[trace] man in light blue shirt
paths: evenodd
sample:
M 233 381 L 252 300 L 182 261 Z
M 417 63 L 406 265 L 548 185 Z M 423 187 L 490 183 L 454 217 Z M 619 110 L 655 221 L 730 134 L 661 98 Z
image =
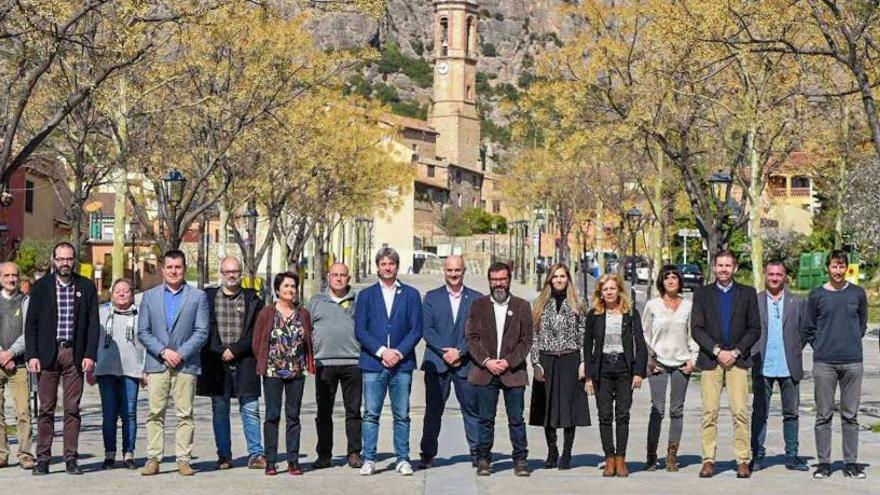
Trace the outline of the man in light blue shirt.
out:
M 805 324 L 805 300 L 785 289 L 787 274 L 784 264 L 778 261 L 770 261 L 765 267 L 765 280 L 766 290 L 757 295 L 761 324 L 761 336 L 754 347 L 752 427 L 751 431 L 752 461 L 752 471 L 758 471 L 764 468 L 766 450 L 764 446 L 766 438 L 769 404 L 774 383 L 778 384 L 782 399 L 783 413 L 783 434 L 785 446 L 785 465 L 788 470 L 808 471 L 806 463 L 798 457 L 798 427 L 799 383 L 803 376 L 801 330 Z

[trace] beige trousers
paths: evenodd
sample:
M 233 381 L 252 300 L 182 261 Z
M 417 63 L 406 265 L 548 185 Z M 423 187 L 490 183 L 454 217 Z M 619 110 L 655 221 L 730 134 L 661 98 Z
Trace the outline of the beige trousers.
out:
M 11 392 L 17 424 L 18 443 L 18 459 L 26 456 L 33 458 L 32 443 L 33 435 L 31 417 L 28 377 L 27 369 L 18 366 L 12 373 L 0 369 L 0 461 L 8 461 L 9 449 L 6 428 L 5 405 L 5 390 L 8 383 Z
M 720 365 L 712 370 L 701 372 L 701 381 L 703 412 L 701 425 L 702 431 L 702 450 L 703 462 L 715 462 L 717 443 L 717 423 L 720 406 L 720 400 L 722 389 L 726 386 L 730 411 L 733 418 L 734 434 L 734 449 L 737 463 L 746 463 L 751 461 L 750 435 L 750 419 L 748 403 L 748 382 L 749 370 L 735 367 L 725 370 Z
M 194 435 L 193 403 L 195 392 L 196 376 L 175 370 L 167 370 L 160 373 L 148 373 L 149 413 L 146 422 L 147 437 L 148 441 L 147 454 L 148 458 L 156 458 L 161 462 L 164 452 L 164 435 L 165 417 L 168 403 L 169 395 L 173 396 L 177 423 L 175 433 L 175 452 L 177 461 L 190 462 Z

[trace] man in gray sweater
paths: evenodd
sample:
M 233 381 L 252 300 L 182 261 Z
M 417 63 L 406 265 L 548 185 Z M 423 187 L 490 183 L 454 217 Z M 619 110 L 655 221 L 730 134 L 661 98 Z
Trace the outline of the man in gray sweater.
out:
M 861 480 L 866 477 L 863 467 L 857 464 L 859 427 L 857 418 L 863 373 L 863 355 L 862 342 L 867 326 L 867 298 L 864 289 L 846 281 L 848 262 L 847 254 L 840 250 L 833 250 L 828 256 L 826 264 L 829 276 L 829 282 L 811 291 L 807 304 L 807 324 L 804 330 L 804 341 L 812 346 L 814 352 L 813 361 L 813 374 L 816 409 L 815 436 L 817 450 L 818 466 L 812 477 L 822 479 L 831 477 L 831 426 L 834 410 L 835 389 L 840 386 L 840 410 L 842 426 L 843 453 L 845 465 L 843 472 L 845 476 Z
M 19 445 L 18 452 L 19 465 L 24 469 L 33 469 L 31 413 L 29 399 L 29 379 L 25 364 L 24 323 L 28 305 L 28 297 L 19 290 L 20 278 L 19 267 L 13 262 L 0 263 L 0 333 L 0 468 L 8 465 L 9 449 L 7 439 L 4 396 L 7 383 L 10 387 L 17 421 L 17 428 Z
M 328 276 L 329 289 L 324 293 L 313 296 L 308 305 L 313 327 L 312 337 L 316 366 L 315 386 L 317 407 L 316 426 L 318 438 L 317 447 L 317 458 L 313 465 L 315 469 L 331 467 L 333 440 L 333 427 L 332 416 L 337 388 L 341 385 L 345 415 L 345 423 L 347 442 L 347 462 L 350 467 L 359 468 L 363 465 L 361 454 L 361 432 L 362 376 L 358 364 L 361 347 L 355 336 L 354 319 L 356 294 L 349 286 L 350 277 L 348 267 L 340 262 L 331 266 Z

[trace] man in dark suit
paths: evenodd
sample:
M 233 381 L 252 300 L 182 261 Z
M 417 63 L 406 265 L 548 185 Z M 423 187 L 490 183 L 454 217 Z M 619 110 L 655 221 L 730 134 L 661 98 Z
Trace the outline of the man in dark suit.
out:
M 221 287 L 205 289 L 209 307 L 210 323 L 208 341 L 201 351 L 202 373 L 197 377 L 196 395 L 211 397 L 213 427 L 218 457 L 217 466 L 219 470 L 232 468 L 232 450 L 230 416 L 231 399 L 237 397 L 248 454 L 248 468 L 253 469 L 266 469 L 266 463 L 261 438 L 261 426 L 259 404 L 261 392 L 260 379 L 256 372 L 256 360 L 252 351 L 253 330 L 257 315 L 265 304 L 254 289 L 242 288 L 242 264 L 236 257 L 225 257 L 220 264 Z
M 533 322 L 529 302 L 509 294 L 511 270 L 507 264 L 498 262 L 491 265 L 488 272 L 490 295 L 478 298 L 472 305 L 466 328 L 468 351 L 473 362 L 468 377 L 469 382 L 476 386 L 478 407 L 480 420 L 477 474 L 481 476 L 488 476 L 492 473 L 491 463 L 498 395 L 503 392 L 508 420 L 509 435 L 513 447 L 514 475 L 519 476 L 530 476 L 526 461 L 528 453 L 525 422 L 523 417 L 525 388 L 528 382 L 526 362 L 532 344 Z
M 98 300 L 95 285 L 88 279 L 73 272 L 76 261 L 76 252 L 71 244 L 62 241 L 53 248 L 54 274 L 43 277 L 33 285 L 25 328 L 26 354 L 30 371 L 38 375 L 39 416 L 38 421 L 37 464 L 32 471 L 34 475 L 48 474 L 54 430 L 54 419 L 59 383 L 63 386 L 64 426 L 63 430 L 65 470 L 70 474 L 83 474 L 77 465 L 79 436 L 81 421 L 79 406 L 83 390 L 83 374 L 93 369 L 96 360 L 99 331 Z
M 703 478 L 713 477 L 717 442 L 717 421 L 722 389 L 726 386 L 731 413 L 733 417 L 735 438 L 734 445 L 737 463 L 737 478 L 748 478 L 751 474 L 749 466 L 751 458 L 748 404 L 748 370 L 751 366 L 751 349 L 760 336 L 760 323 L 757 305 L 757 297 L 754 288 L 736 283 L 733 278 L 737 268 L 737 258 L 731 251 L 721 251 L 716 255 L 714 264 L 715 282 L 697 289 L 694 295 L 691 319 L 692 338 L 701 347 L 696 366 L 701 370 L 701 382 L 703 405 L 702 434 L 703 465 L 699 475 Z
M 397 251 L 389 247 L 382 247 L 375 256 L 379 282 L 361 291 L 356 299 L 355 320 L 355 334 L 362 348 L 359 360 L 359 366 L 363 374 L 364 412 L 362 427 L 363 463 L 359 474 L 366 476 L 374 474 L 376 470 L 376 454 L 379 431 L 379 421 L 386 395 L 390 398 L 394 420 L 393 432 L 395 453 L 397 458 L 395 470 L 402 476 L 412 476 L 413 471 L 409 461 L 410 411 L 410 396 L 412 381 L 412 373 L 416 366 L 415 348 L 421 338 L 423 313 L 419 293 L 415 288 L 400 283 L 397 277 L 400 261 Z
M 426 399 L 426 409 L 422 433 L 420 467 L 424 469 L 431 467 L 438 450 L 438 441 L 444 409 L 453 383 L 464 421 L 465 433 L 473 465 L 476 465 L 476 454 L 479 426 L 475 393 L 467 378 L 471 365 L 471 359 L 468 353 L 464 329 L 473 301 L 482 296 L 479 292 L 464 286 L 465 265 L 462 256 L 449 256 L 444 261 L 445 286 L 430 291 L 425 295 L 423 305 L 423 331 L 426 347 L 423 365 Z
M 805 300 L 785 289 L 787 275 L 785 265 L 780 261 L 770 261 L 765 266 L 765 291 L 758 293 L 758 307 L 760 315 L 761 335 L 753 349 L 753 402 L 751 443 L 753 459 L 751 468 L 754 472 L 764 468 L 765 443 L 770 400 L 774 383 L 778 384 L 782 400 L 783 414 L 783 433 L 785 445 L 785 465 L 788 470 L 808 471 L 808 466 L 798 455 L 798 429 L 799 385 L 803 375 L 801 331 L 806 325 L 806 304 Z

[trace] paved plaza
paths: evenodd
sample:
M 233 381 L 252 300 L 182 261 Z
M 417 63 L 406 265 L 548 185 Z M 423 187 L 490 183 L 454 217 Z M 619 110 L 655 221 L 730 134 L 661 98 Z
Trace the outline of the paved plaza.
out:
M 691 381 L 685 412 L 685 427 L 681 450 L 682 469 L 679 473 L 641 472 L 650 404 L 647 383 L 634 397 L 628 460 L 632 473 L 628 479 L 603 479 L 597 466 L 602 459 L 594 401 L 590 403 L 593 426 L 579 428 L 574 450 L 573 467 L 570 471 L 546 470 L 541 468 L 546 451 L 543 429 L 529 426 L 529 466 L 534 470 L 531 478 L 514 478 L 503 408 L 499 403 L 499 416 L 496 428 L 496 453 L 495 474 L 487 478 L 477 478 L 469 463 L 461 418 L 453 393 L 444 418 L 437 466 L 407 478 L 394 473 L 390 406 L 384 408 L 379 443 L 381 471 L 372 477 L 360 477 L 356 471 L 342 465 L 345 444 L 341 398 L 338 393 L 335 420 L 335 468 L 308 472 L 297 479 L 281 474 L 272 478 L 244 467 L 246 454 L 237 409 L 233 407 L 233 437 L 237 468 L 221 472 L 213 470 L 216 457 L 211 427 L 210 400 L 200 397 L 196 401 L 196 430 L 194 467 L 201 471 L 192 479 L 176 475 L 173 453 L 173 412 L 168 414 L 165 456 L 161 476 L 142 478 L 137 471 L 99 471 L 103 455 L 100 426 L 101 418 L 97 387 L 86 387 L 83 403 L 83 431 L 80 437 L 81 465 L 86 474 L 77 478 L 64 473 L 61 458 L 60 413 L 57 417 L 52 474 L 37 479 L 16 466 L 0 469 L 4 493 L 65 494 L 164 493 L 187 494 L 247 493 L 372 494 L 428 494 L 433 495 L 611 493 L 644 494 L 684 493 L 793 494 L 878 493 L 880 486 L 880 434 L 869 431 L 871 425 L 880 424 L 880 362 L 876 329 L 865 340 L 865 375 L 862 398 L 860 460 L 867 465 L 867 480 L 844 479 L 838 462 L 831 480 L 814 481 L 808 473 L 787 472 L 782 464 L 781 406 L 776 395 L 772 404 L 767 446 L 769 468 L 744 481 L 735 478 L 732 442 L 732 422 L 723 399 L 719 426 L 718 474 L 712 480 L 699 480 L 700 456 L 699 427 L 701 407 L 699 383 Z M 814 464 L 813 410 L 810 350 L 805 355 L 806 376 L 801 388 L 801 454 Z M 302 463 L 307 469 L 315 457 L 316 436 L 314 422 L 316 411 L 313 381 L 308 379 L 302 407 Z M 411 449 L 413 462 L 418 459 L 425 400 L 421 371 L 413 379 Z M 144 422 L 147 409 L 145 392 L 139 400 L 139 429 L 136 455 L 139 465 L 144 462 L 146 444 Z M 406 276 L 401 279 L 414 285 L 422 292 L 443 282 L 439 276 Z M 841 459 L 839 417 L 834 419 L 834 458 Z M 512 293 L 531 299 L 535 296 L 534 287 L 513 286 Z M 471 275 L 467 283 L 485 292 L 485 278 Z M 7 418 L 12 418 L 11 401 L 7 401 Z M 665 452 L 665 426 L 660 448 Z

